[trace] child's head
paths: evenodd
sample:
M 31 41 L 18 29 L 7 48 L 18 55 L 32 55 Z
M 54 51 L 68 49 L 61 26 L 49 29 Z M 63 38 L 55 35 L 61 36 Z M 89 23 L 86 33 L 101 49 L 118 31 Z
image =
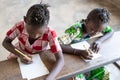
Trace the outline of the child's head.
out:
M 24 20 L 27 25 L 29 25 L 29 28 L 34 29 L 32 30 L 43 28 L 43 27 L 48 25 L 49 21 L 49 10 L 46 8 L 50 7 L 46 4 L 43 4 L 39 3 L 41 4 L 36 4 L 30 7 L 28 11 L 27 12 L 26 16 L 24 16 Z
M 110 17 L 110 13 L 108 12 L 109 11 L 104 8 L 97 8 L 95 9 L 94 9 L 88 14 L 85 25 L 86 25 L 87 32 L 91 34 L 92 35 L 96 34 L 97 32 L 101 32 L 107 25 L 108 21 L 109 23 Z

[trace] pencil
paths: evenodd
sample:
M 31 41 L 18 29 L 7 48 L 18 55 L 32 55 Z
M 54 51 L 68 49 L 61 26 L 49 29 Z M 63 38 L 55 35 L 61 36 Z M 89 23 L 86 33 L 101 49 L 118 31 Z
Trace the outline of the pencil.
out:
M 83 46 L 90 56 L 91 53 L 86 47 L 84 44 Z
M 30 58 L 26 55 L 17 49 L 15 47 L 15 51 L 16 51 L 29 60 L 31 60 L 31 58 Z

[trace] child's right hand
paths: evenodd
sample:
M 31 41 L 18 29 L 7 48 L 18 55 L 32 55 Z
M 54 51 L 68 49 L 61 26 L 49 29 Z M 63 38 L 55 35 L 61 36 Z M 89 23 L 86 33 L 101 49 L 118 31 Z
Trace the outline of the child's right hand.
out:
M 81 56 L 86 59 L 92 59 L 93 55 L 92 57 L 92 54 L 90 54 L 85 50 L 81 50 L 80 54 L 81 53 L 80 57 Z
M 31 60 L 26 58 L 27 57 L 22 57 L 20 58 L 21 62 L 26 63 L 24 64 L 29 64 L 33 62 L 32 60 L 32 56 L 28 55 L 27 56 L 31 58 Z

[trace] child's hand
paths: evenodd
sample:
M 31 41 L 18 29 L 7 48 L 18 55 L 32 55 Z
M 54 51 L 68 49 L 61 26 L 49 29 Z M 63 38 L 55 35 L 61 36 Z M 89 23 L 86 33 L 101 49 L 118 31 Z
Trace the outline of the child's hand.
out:
M 92 51 L 96 53 L 100 50 L 101 45 L 101 41 L 97 41 L 93 43 L 90 48 L 91 48 Z
M 86 59 L 92 59 L 93 55 L 92 57 L 92 54 L 90 54 L 85 50 L 81 50 L 80 54 L 81 53 L 80 57 L 81 56 Z
M 22 60 L 20 61 L 26 64 L 29 64 L 33 62 L 32 59 L 32 56 L 28 55 L 27 55 L 30 59 L 31 57 L 31 60 L 30 60 L 25 57 L 21 57 L 20 59 Z

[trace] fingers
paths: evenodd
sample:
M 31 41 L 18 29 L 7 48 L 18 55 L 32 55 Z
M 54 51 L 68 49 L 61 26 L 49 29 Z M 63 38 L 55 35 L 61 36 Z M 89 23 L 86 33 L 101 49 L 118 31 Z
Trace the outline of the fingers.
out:
M 23 63 L 28 64 L 29 64 L 33 62 L 31 58 L 31 60 L 26 59 L 28 58 L 23 57 L 21 60 Z
M 28 57 L 32 59 L 32 56 L 31 55 L 27 55 Z
M 100 49 L 100 44 L 99 46 L 98 44 L 94 50 L 95 54 L 96 52 L 97 54 Z
M 29 64 L 27 63 L 29 62 L 23 59 L 21 59 L 21 62 L 25 64 Z
M 100 48 L 98 46 L 95 52 L 95 53 L 99 53 L 98 52 Z
M 94 55 L 90 54 L 85 50 L 84 52 L 83 50 L 83 54 L 82 52 L 81 56 L 86 59 L 90 59 L 91 60 L 93 56 Z
M 92 51 L 95 52 L 97 48 L 98 45 L 95 43 L 93 45 Z
M 93 51 L 95 43 L 93 43 L 90 47 L 91 50 Z
M 85 59 L 93 60 L 92 59 L 93 56 L 84 56 Z
M 89 48 L 91 48 L 93 52 L 98 53 L 98 52 L 100 48 L 100 44 L 98 43 L 93 43 L 92 47 Z
M 87 56 L 92 57 L 94 56 L 91 54 Z

